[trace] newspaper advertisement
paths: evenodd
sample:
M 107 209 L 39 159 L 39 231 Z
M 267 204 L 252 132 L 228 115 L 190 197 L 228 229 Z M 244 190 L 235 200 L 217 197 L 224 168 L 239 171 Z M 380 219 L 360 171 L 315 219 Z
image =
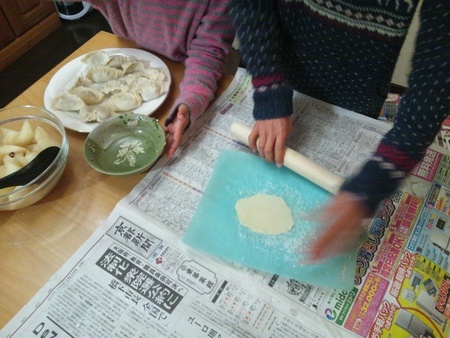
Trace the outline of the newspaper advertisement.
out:
M 15 337 L 262 337 L 448 337 L 450 274 L 448 264 L 450 249 L 450 209 L 449 154 L 443 149 L 433 146 L 405 183 L 381 204 L 376 214 L 366 225 L 370 237 L 359 248 L 353 288 L 349 290 L 328 289 L 224 261 L 187 247 L 182 240 L 222 149 L 250 150 L 230 137 L 229 130 L 234 120 L 252 125 L 252 89 L 250 80 L 243 69 L 239 69 L 230 87 L 186 133 L 181 148 L 172 159 L 161 158 L 140 183 L 117 206 L 105 222 L 48 283 L 1 331 L 0 336 Z M 288 140 L 289 146 L 329 170 L 346 177 L 357 171 L 389 128 L 391 124 L 364 117 L 296 93 L 294 97 L 294 131 Z
M 377 213 L 366 225 L 370 237 L 359 249 L 354 289 L 350 291 L 326 290 L 299 281 L 287 280 L 281 277 L 263 273 L 244 267 L 254 279 L 258 279 L 345 330 L 363 337 L 449 337 L 447 321 L 450 317 L 448 277 L 449 279 L 450 227 L 446 225 L 450 211 L 449 152 L 439 147 L 433 146 L 403 185 L 381 204 Z M 143 181 L 147 186 L 138 186 L 129 204 L 147 214 L 158 217 L 175 232 L 182 235 L 188 225 L 208 178 L 214 167 L 214 160 L 222 149 L 228 148 L 249 151 L 228 137 L 231 123 L 237 120 L 251 125 L 252 91 L 248 78 L 244 76 L 227 100 L 216 102 L 215 112 L 190 139 L 179 155 L 183 157 L 182 161 L 175 160 L 154 180 Z M 391 124 L 366 118 L 295 93 L 294 98 L 294 131 L 288 140 L 289 146 L 324 167 L 344 177 L 349 176 L 357 171 L 389 128 Z M 174 204 L 161 206 L 154 196 L 155 192 L 167 190 L 177 180 L 177 189 L 187 189 L 188 194 L 173 193 Z M 184 221 L 171 224 L 172 214 L 184 215 Z M 188 201 L 180 201 L 174 196 L 193 197 Z M 200 157 L 209 157 L 208 162 L 194 160 Z M 184 166 L 185 158 L 189 158 L 189 167 Z
M 307 310 L 297 308 L 294 302 L 288 299 L 282 300 L 270 290 L 266 290 L 257 283 L 243 281 L 244 276 L 235 268 L 225 266 L 223 262 L 208 259 L 189 249 L 179 239 L 157 223 L 138 213 L 130 213 L 127 207 L 119 203 L 106 221 L 55 276 L 19 314 L 3 330 L 1 336 L 12 337 L 184 337 L 325 337 L 334 327 L 325 321 L 317 328 L 317 319 L 302 318 Z M 336 337 L 345 337 L 337 333 Z

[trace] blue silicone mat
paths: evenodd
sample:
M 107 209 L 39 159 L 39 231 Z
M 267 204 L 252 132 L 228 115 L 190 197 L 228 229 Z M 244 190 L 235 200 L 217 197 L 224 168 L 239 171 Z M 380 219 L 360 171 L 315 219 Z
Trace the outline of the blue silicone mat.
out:
M 205 191 L 183 239 L 186 244 L 226 260 L 283 276 L 324 287 L 346 290 L 352 289 L 356 264 L 357 248 L 347 253 L 327 260 L 317 265 L 299 265 L 299 247 L 304 246 L 316 237 L 318 224 L 304 216 L 314 211 L 332 197 L 328 192 L 285 167 L 279 168 L 255 155 L 233 150 L 223 150 L 218 159 Z M 249 197 L 259 193 L 281 196 L 291 209 L 295 224 L 289 232 L 277 235 L 266 235 L 251 231 L 248 227 L 242 226 L 239 222 L 235 207 L 236 202 L 242 198 Z

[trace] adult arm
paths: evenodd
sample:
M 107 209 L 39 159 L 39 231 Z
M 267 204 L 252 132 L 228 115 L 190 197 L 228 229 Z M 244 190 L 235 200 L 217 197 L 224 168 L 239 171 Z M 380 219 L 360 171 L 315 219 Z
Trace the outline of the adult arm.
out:
M 253 113 L 256 123 L 249 137 L 249 146 L 254 151 L 258 151 L 260 156 L 269 161 L 276 161 L 280 166 L 283 162 L 286 138 L 292 129 L 291 114 L 292 116 L 292 90 L 286 86 L 284 76 L 279 67 L 278 59 L 280 34 L 279 22 L 277 16 L 276 1 L 230 0 L 230 12 L 241 43 L 242 57 L 248 73 L 252 76 L 252 82 L 255 90 L 253 95 L 254 101 Z
M 209 3 L 208 10 L 204 13 L 200 24 L 193 39 L 188 42 L 187 51 L 187 58 L 185 62 L 186 69 L 180 85 L 180 94 L 173 107 L 170 115 L 166 122 L 166 131 L 174 142 L 170 145 L 168 155 L 171 156 L 179 145 L 181 141 L 181 136 L 188 124 L 194 122 L 207 108 L 214 95 L 217 88 L 217 83 L 222 74 L 224 61 L 234 38 L 234 31 L 230 17 L 228 13 L 228 5 L 226 1 L 222 1 L 214 0 Z M 186 109 L 179 107 L 183 103 L 188 109 L 188 118 L 186 118 Z
M 443 121 L 450 113 L 450 12 L 445 1 L 425 1 L 422 6 L 420 28 L 418 33 L 409 84 L 409 88 L 402 99 L 392 128 L 381 141 L 374 153 L 358 173 L 347 181 L 336 198 L 324 209 L 321 217 L 329 225 L 311 248 L 311 259 L 315 260 L 336 254 L 347 249 L 358 233 L 364 217 L 372 216 L 381 201 L 394 191 L 402 181 L 421 160 L 438 132 Z

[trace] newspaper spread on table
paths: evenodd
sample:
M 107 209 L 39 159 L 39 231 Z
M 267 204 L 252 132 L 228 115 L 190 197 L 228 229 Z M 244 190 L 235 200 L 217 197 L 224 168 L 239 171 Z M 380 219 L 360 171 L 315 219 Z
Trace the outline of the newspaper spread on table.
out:
M 375 216 L 367 225 L 370 237 L 359 248 L 354 287 L 350 290 L 328 289 L 230 263 L 197 251 L 182 243 L 182 237 L 199 202 L 220 151 L 224 149 L 250 150 L 229 137 L 230 124 L 235 120 L 252 125 L 252 89 L 250 80 L 243 69 L 239 69 L 230 87 L 187 132 L 182 147 L 173 159 L 162 158 L 136 187 L 121 201 L 98 229 L 0 333 L 3 337 L 209 337 L 448 337 L 450 312 L 449 298 L 450 212 L 450 157 L 446 151 L 436 147 L 427 151 L 424 159 L 404 185 L 383 202 Z M 345 177 L 357 170 L 391 125 L 361 116 L 295 93 L 294 129 L 288 145 L 328 169 Z

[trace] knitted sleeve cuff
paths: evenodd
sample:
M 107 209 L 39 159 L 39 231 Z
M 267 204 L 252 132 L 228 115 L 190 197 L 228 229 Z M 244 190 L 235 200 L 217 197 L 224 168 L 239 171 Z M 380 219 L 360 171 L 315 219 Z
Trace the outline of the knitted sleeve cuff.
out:
M 380 162 L 373 159 L 366 163 L 360 172 L 346 181 L 341 188 L 342 191 L 346 191 L 354 194 L 362 200 L 366 207 L 371 216 L 376 212 L 378 206 L 382 200 L 390 195 L 399 185 L 402 177 L 393 175 L 389 169 L 383 168 Z
M 292 115 L 293 109 L 293 104 L 292 100 L 293 94 L 293 90 L 284 85 L 275 84 L 268 87 L 260 87 L 256 89 L 253 95 L 254 101 L 254 106 L 253 113 L 255 120 L 261 120 L 285 117 Z

